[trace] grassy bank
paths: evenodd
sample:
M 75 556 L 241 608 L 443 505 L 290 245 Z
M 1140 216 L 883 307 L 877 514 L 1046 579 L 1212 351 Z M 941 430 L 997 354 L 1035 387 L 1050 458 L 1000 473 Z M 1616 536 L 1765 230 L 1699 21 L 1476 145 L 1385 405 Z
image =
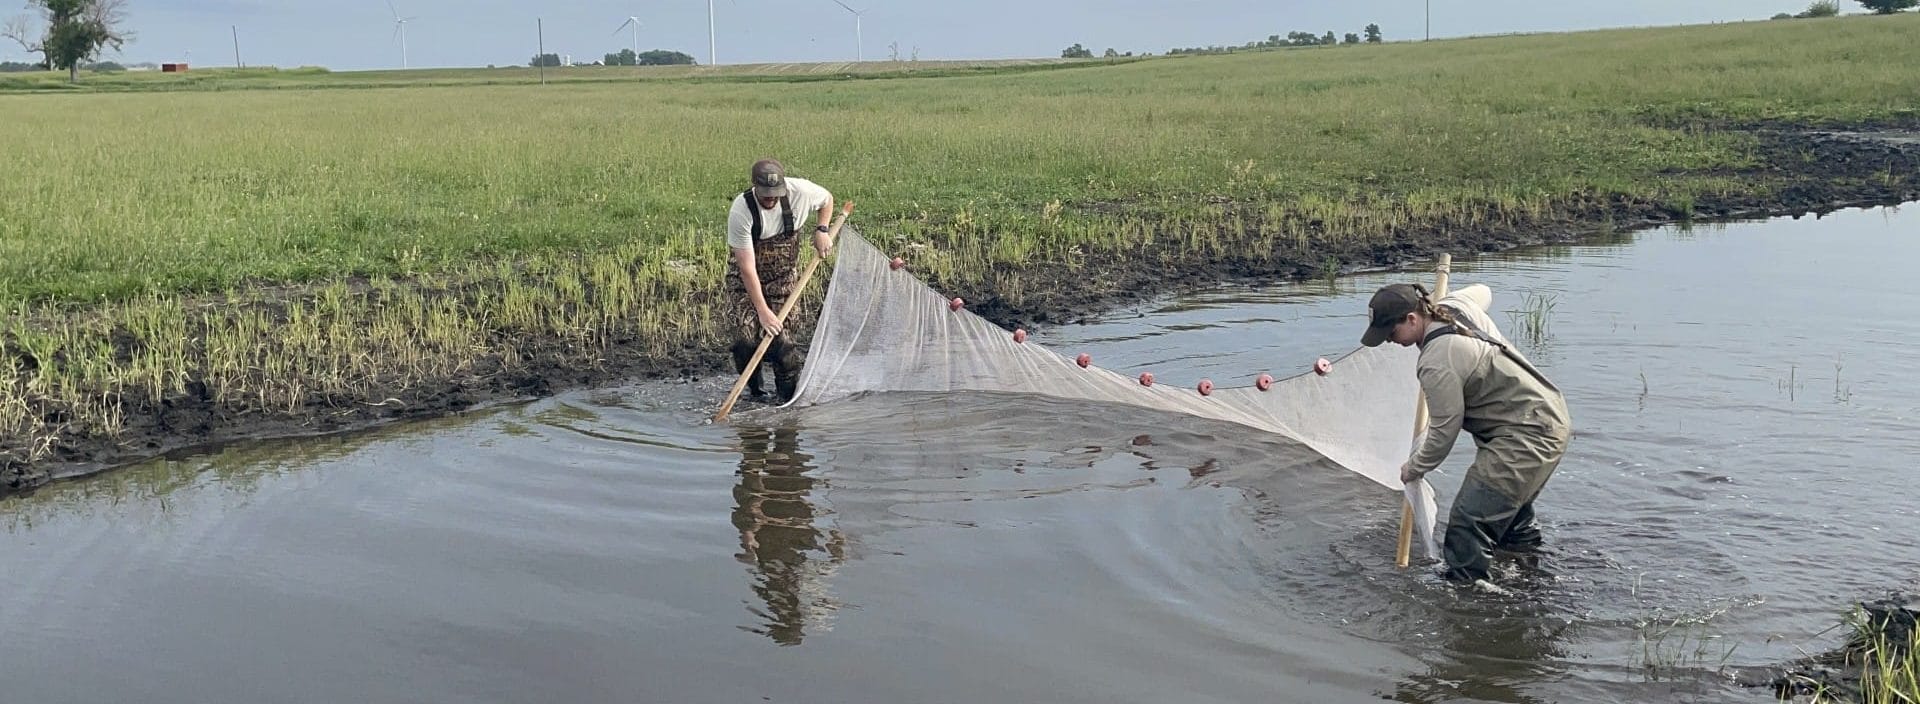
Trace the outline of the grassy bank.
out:
M 752 159 L 770 154 L 860 205 L 855 221 L 877 242 L 912 256 L 921 275 L 988 308 L 1046 312 L 1064 293 L 1093 299 L 1155 283 L 1136 272 L 1292 271 L 1376 262 L 1424 242 L 1474 242 L 1474 233 L 1556 227 L 1642 211 L 1686 215 L 1712 203 L 1767 202 L 1823 166 L 1813 153 L 1775 150 L 1754 134 L 1709 126 L 1761 121 L 1835 125 L 1916 119 L 1919 15 L 1517 37 L 1157 59 L 1094 67 L 855 81 L 584 80 L 556 85 L 441 85 L 350 90 L 183 90 L 0 96 L 9 128 L 0 134 L 0 298 L 0 451 L 16 462 L 101 459 L 258 418 L 313 419 L 453 407 L 464 397 L 589 377 L 588 368 L 707 368 L 712 360 L 678 357 L 718 343 L 714 310 L 725 265 L 723 213 Z M 1914 172 L 1849 165 L 1841 177 L 1863 188 L 1904 188 Z
M 1913 704 L 1920 701 L 1920 646 L 1920 631 L 1914 627 L 1915 612 L 1909 609 L 1872 609 L 1863 605 L 1850 615 L 1849 622 L 1853 630 L 1848 646 L 1842 650 L 1844 664 L 1859 674 L 1859 700 L 1868 704 Z
M 1774 679 L 1770 684 L 1780 698 L 1824 704 L 1910 704 L 1920 701 L 1920 632 L 1915 626 L 1920 611 L 1915 611 L 1909 599 L 1896 597 L 1886 600 L 1858 604 L 1845 620 L 1849 633 L 1844 643 L 1832 651 L 1809 657 L 1793 665 L 1789 672 Z

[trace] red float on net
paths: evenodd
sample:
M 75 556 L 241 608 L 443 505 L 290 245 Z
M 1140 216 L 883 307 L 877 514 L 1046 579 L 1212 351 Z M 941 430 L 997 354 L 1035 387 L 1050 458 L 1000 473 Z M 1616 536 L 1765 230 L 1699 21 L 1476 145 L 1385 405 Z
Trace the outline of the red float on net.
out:
M 1214 388 L 1213 382 L 1204 379 L 1198 384 L 1197 391 L 1203 396 L 1210 396 Z
M 1154 377 L 1151 372 L 1144 372 L 1139 376 L 1139 381 L 1141 385 L 1149 387 L 1153 385 Z
M 1091 356 L 1086 353 L 1080 353 L 1076 359 L 1076 363 L 1082 368 L 1086 368 L 1090 366 L 1091 362 Z
M 1261 391 L 1266 391 L 1270 389 L 1274 380 L 1271 375 L 1263 373 L 1256 379 L 1255 386 Z

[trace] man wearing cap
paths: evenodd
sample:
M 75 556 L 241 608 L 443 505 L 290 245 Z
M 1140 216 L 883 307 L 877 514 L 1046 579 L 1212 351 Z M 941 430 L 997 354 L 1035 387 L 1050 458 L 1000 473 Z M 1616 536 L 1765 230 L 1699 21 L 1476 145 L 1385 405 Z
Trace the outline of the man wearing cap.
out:
M 831 251 L 828 236 L 834 198 L 828 190 L 806 179 L 788 177 L 780 161 L 765 158 L 754 163 L 750 172 L 752 186 L 733 199 L 728 219 L 727 238 L 733 260 L 727 274 L 736 336 L 731 348 L 737 372 L 744 373 L 766 330 L 776 334 L 762 361 L 773 368 L 777 391 L 782 402 L 792 400 L 804 358 L 786 331 L 800 314 L 797 307 L 784 325 L 775 319 L 795 287 L 801 238 L 796 224 L 811 215 L 817 220 L 811 228 L 815 250 L 823 259 Z M 749 378 L 748 389 L 754 398 L 764 398 L 758 367 Z
M 1571 434 L 1571 418 L 1562 394 L 1548 378 L 1503 336 L 1486 312 L 1493 296 L 1486 285 L 1468 285 L 1435 302 L 1419 285 L 1397 284 L 1380 288 L 1370 303 L 1371 320 L 1361 342 L 1370 348 L 1387 341 L 1420 348 L 1416 371 L 1431 414 L 1427 433 L 1400 471 L 1403 482 L 1412 483 L 1440 466 L 1462 429 L 1472 435 L 1478 448 L 1450 512 L 1443 543 L 1447 579 L 1469 583 L 1488 579 L 1493 549 L 1530 553 L 1542 543 L 1532 504 L 1564 456 Z

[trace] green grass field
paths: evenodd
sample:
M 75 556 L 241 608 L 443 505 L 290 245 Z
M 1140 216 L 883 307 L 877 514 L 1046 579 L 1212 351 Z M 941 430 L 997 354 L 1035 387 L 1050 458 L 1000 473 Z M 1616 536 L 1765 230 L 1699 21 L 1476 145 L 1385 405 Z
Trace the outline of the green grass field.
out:
M 1920 105 L 1920 84 L 1907 68 L 1920 63 L 1920 15 L 1346 47 L 1144 61 L 1104 68 L 910 80 L 724 84 L 644 81 L 329 91 L 260 91 L 0 96 L 9 124 L 0 143 L 0 197 L 9 214 L 0 224 L 0 296 L 71 299 L 224 287 L 249 277 L 283 280 L 434 269 L 483 257 L 694 236 L 705 260 L 724 257 L 719 235 L 727 198 L 742 186 L 745 165 L 762 154 L 783 157 L 794 171 L 862 203 L 859 223 L 972 222 L 949 238 L 990 233 L 1016 256 L 1080 222 L 1083 203 L 1122 203 L 1152 213 L 1186 210 L 1212 196 L 1333 212 L 1391 204 L 1420 209 L 1486 201 L 1542 204 L 1578 191 L 1684 198 L 1693 190 L 1739 187 L 1713 179 L 1662 179 L 1662 171 L 1739 164 L 1741 140 L 1651 127 L 1642 118 L 1693 115 L 1835 119 L 1881 116 Z M 1053 200 L 1066 204 L 1059 227 L 1045 223 L 1042 209 Z M 1120 235 L 1108 230 L 1067 236 L 1098 241 Z
M 523 65 L 491 68 L 423 69 L 333 72 L 317 67 L 280 68 L 199 66 L 185 73 L 168 74 L 155 71 L 83 72 L 80 83 L 70 83 L 66 72 L 0 73 L 0 92 L 150 92 L 161 91 L 293 89 L 298 90 L 476 85 L 568 84 L 647 81 L 669 79 L 690 82 L 791 82 L 859 77 L 872 78 L 943 76 L 1014 72 L 1118 64 L 1129 59 L 1006 59 L 987 60 L 729 64 L 720 66 L 656 66 L 634 67 L 579 66 L 539 69 Z
M 542 87 L 526 69 L 390 74 L 86 77 L 90 87 L 0 92 L 0 303 L 15 312 L 4 321 L 0 399 L 0 434 L 47 438 L 46 405 L 70 409 L 98 433 L 127 397 L 160 398 L 195 380 L 215 383 L 253 408 L 294 407 L 318 394 L 379 400 L 397 380 L 455 372 L 530 335 L 605 342 L 630 335 L 664 345 L 715 339 L 712 311 L 726 263 L 723 218 L 753 159 L 770 154 L 860 206 L 852 221 L 884 244 L 924 243 L 915 268 L 938 283 L 979 286 L 995 268 L 1061 265 L 1127 255 L 1152 238 L 1207 252 L 1233 248 L 1304 253 L 1332 241 L 1376 241 L 1409 222 L 1541 221 L 1581 196 L 1685 204 L 1708 195 L 1766 188 L 1721 174 L 1752 160 L 1748 136 L 1683 127 L 1697 120 L 1783 119 L 1817 124 L 1917 114 L 1920 16 L 1903 15 L 1318 48 L 1121 62 L 937 68 L 926 75 L 827 80 L 841 70 L 735 69 L 663 69 L 644 80 L 617 69 L 589 70 Z M 200 308 L 198 293 L 242 301 L 263 284 L 311 284 L 299 318 L 237 304 Z

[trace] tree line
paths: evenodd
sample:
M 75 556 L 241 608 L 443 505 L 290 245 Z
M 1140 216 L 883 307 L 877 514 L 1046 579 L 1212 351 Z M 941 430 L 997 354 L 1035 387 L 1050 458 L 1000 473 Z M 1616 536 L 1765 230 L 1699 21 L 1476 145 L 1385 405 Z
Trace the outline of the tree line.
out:
M 1347 33 L 1342 37 L 1337 37 L 1331 29 L 1320 35 L 1303 31 L 1291 31 L 1285 37 L 1275 34 L 1262 41 L 1251 41 L 1239 46 L 1222 46 L 1175 48 L 1168 51 L 1168 55 L 1220 54 L 1244 51 L 1290 47 L 1348 45 L 1367 43 L 1374 44 L 1382 43 L 1384 38 L 1379 24 L 1369 24 L 1359 33 Z M 1092 58 L 1094 54 L 1077 42 L 1061 52 L 1062 58 Z M 1123 56 L 1132 57 L 1134 52 L 1119 53 L 1109 47 L 1104 55 L 1109 58 Z
M 602 61 L 590 65 L 622 66 L 693 65 L 697 63 L 694 57 L 683 52 L 663 50 L 652 50 L 636 53 L 631 49 L 624 49 L 619 52 L 606 54 Z M 533 56 L 527 64 L 532 67 L 559 67 L 564 64 L 560 55 L 552 53 Z
M 1838 0 L 1816 0 L 1800 13 L 1780 13 L 1773 16 L 1773 20 L 1833 17 L 1841 14 Z M 1920 6 L 1920 0 L 1855 0 L 1856 3 L 1875 14 L 1888 15 Z
M 1293 47 L 1347 45 L 1366 43 L 1377 44 L 1385 41 L 1379 24 L 1368 24 L 1361 33 L 1346 33 L 1343 38 L 1337 38 L 1331 29 L 1320 35 L 1304 31 L 1291 31 L 1286 36 L 1270 35 L 1265 41 L 1251 41 L 1237 47 L 1227 47 L 1217 46 L 1207 47 L 1177 48 L 1169 51 L 1169 55 L 1213 54 L 1237 51 Z

